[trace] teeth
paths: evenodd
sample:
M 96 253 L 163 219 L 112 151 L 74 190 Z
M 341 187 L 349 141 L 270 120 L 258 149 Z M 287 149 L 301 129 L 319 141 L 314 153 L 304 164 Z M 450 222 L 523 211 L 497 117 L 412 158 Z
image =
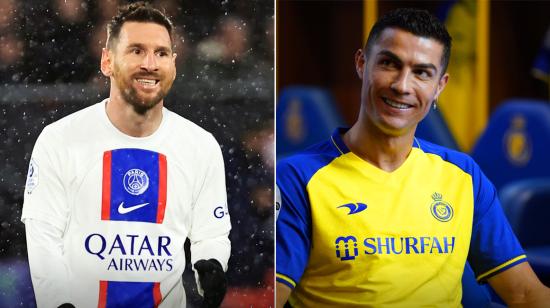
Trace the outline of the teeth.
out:
M 406 104 L 399 103 L 386 98 L 384 98 L 383 101 L 387 104 L 395 108 L 401 109 L 405 109 L 410 108 L 410 106 Z
M 156 81 L 155 80 L 143 79 L 137 79 L 137 81 L 143 84 L 148 85 L 155 85 L 156 83 Z

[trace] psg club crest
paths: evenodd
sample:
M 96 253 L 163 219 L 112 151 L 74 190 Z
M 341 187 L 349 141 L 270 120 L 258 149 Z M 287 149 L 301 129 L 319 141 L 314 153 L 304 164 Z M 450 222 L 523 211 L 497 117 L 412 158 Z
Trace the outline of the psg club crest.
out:
M 142 170 L 138 169 L 131 169 L 126 172 L 124 176 L 123 183 L 125 190 L 129 193 L 133 195 L 140 195 L 146 191 L 149 186 L 149 178 L 146 173 Z
M 430 209 L 431 213 L 433 217 L 439 221 L 444 222 L 446 222 L 452 219 L 454 213 L 453 209 L 450 204 L 444 201 L 442 195 L 436 192 L 436 193 L 432 194 L 432 199 L 435 201 L 431 204 Z

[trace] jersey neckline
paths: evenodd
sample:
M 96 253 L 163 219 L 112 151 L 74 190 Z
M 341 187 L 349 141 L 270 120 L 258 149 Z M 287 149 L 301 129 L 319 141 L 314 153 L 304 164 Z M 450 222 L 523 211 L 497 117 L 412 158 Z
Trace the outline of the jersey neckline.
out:
M 389 172 L 382 169 L 363 159 L 351 151 L 346 145 L 343 140 L 342 135 L 350 129 L 349 127 L 340 127 L 334 130 L 331 136 L 331 140 L 333 144 L 342 156 L 349 158 L 352 163 L 360 170 L 371 177 L 381 181 L 390 181 L 394 178 L 399 178 L 410 170 L 422 151 L 417 139 L 415 138 L 410 152 L 405 160 L 398 168 L 393 171 Z
M 168 119 L 168 112 L 166 112 L 166 108 L 162 107 L 162 117 L 161 122 L 159 126 L 151 135 L 143 137 L 134 137 L 126 134 L 119 130 L 111 121 L 108 117 L 106 110 L 106 105 L 110 99 L 108 97 L 99 103 L 98 103 L 102 120 L 108 129 L 115 132 L 116 135 L 127 140 L 138 142 L 142 142 L 149 141 L 156 138 L 156 136 L 161 135 L 167 125 Z

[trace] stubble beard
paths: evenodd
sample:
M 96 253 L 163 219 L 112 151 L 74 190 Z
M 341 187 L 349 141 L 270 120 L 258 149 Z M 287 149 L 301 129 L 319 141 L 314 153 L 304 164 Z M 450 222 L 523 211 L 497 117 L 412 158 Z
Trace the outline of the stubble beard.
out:
M 161 85 L 157 95 L 150 99 L 146 99 L 139 97 L 138 91 L 134 88 L 132 84 L 135 76 L 130 76 L 128 82 L 125 82 L 123 74 L 120 73 L 120 69 L 115 62 L 115 66 L 114 73 L 115 81 L 123 99 L 126 103 L 130 105 L 137 114 L 142 115 L 146 114 L 150 110 L 155 107 L 158 103 L 162 101 L 167 94 L 167 90 L 164 90 Z
M 163 90 L 159 90 L 158 94 L 152 98 L 148 100 L 139 97 L 136 89 L 131 86 L 126 87 L 128 88 L 122 89 L 121 94 L 124 101 L 131 106 L 136 113 L 142 115 L 146 114 L 150 110 L 155 107 L 158 103 L 162 101 L 166 94 Z

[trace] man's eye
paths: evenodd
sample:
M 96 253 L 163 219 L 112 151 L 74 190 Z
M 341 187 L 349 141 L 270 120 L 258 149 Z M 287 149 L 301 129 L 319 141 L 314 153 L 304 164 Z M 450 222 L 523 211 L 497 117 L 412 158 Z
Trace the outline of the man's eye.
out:
M 159 55 L 157 56 L 164 57 L 168 56 L 168 53 L 164 51 L 159 51 L 157 54 Z
M 383 59 L 379 61 L 380 66 L 387 68 L 393 68 L 397 67 L 397 63 L 394 61 L 390 59 Z
M 431 77 L 431 73 L 429 71 L 423 70 L 418 70 L 416 73 L 418 76 L 424 79 L 432 78 Z
M 132 50 L 132 53 L 138 55 L 141 53 L 141 50 L 137 48 L 136 48 Z

